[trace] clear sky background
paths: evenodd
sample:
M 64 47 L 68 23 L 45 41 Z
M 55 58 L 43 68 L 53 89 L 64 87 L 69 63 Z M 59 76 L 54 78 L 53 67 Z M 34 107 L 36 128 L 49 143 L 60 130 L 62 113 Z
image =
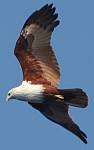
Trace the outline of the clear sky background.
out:
M 47 0 L 10 0 L 1 0 L 0 3 L 0 71 L 0 133 L 0 150 L 45 150 L 59 150 L 63 149 L 68 150 L 68 149 L 75 150 L 88 150 L 94 148 L 94 85 L 94 0 L 53 0 L 55 1 Z M 51 3 L 53 2 L 57 9 L 61 23 L 56 29 L 54 33 L 53 32 L 52 43 L 54 48 L 61 68 L 61 78 L 60 87 L 65 88 L 69 88 L 78 87 L 84 89 L 87 93 L 89 97 L 89 106 L 85 109 L 74 108 L 70 108 L 70 112 L 73 118 L 83 131 L 87 133 L 88 137 L 88 144 L 86 145 L 83 143 L 75 136 L 63 128 L 51 122 L 44 117 L 36 110 L 24 102 L 12 101 L 8 103 L 5 102 L 5 98 L 7 93 L 9 89 L 16 86 L 20 84 L 22 79 L 22 75 L 19 63 L 14 55 L 14 49 L 16 41 L 19 35 L 21 29 L 28 16 L 34 11 L 42 6 L 47 3 Z

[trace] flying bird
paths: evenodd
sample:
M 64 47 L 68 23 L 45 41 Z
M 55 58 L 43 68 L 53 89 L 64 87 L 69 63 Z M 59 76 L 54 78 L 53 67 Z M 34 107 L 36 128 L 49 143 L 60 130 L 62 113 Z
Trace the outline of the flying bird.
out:
M 45 117 L 54 122 L 60 125 L 68 130 L 77 136 L 86 144 L 87 142 L 87 136 L 80 128 L 71 118 L 68 112 L 69 108 L 69 106 L 73 106 L 81 108 L 85 108 L 88 104 L 88 97 L 85 92 L 81 89 L 77 88 L 71 89 L 59 89 L 58 87 L 60 80 L 60 69 L 55 55 L 53 49 L 51 45 L 51 37 L 52 33 L 57 26 L 59 25 L 58 14 L 55 12 L 56 8 L 51 4 L 49 5 L 47 4 L 40 9 L 34 12 L 27 20 L 23 26 L 19 37 L 16 43 L 15 50 L 14 48 L 14 53 L 18 60 L 21 66 L 23 74 L 23 80 L 20 86 L 13 88 L 8 92 L 6 100 L 9 101 L 10 99 L 14 99 L 27 102 L 29 104 L 34 108 L 40 111 Z

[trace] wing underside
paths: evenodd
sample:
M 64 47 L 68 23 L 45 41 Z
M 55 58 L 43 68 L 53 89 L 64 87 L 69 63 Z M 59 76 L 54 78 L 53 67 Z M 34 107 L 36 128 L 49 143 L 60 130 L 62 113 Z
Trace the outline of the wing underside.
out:
M 23 73 L 24 79 L 24 80 L 31 81 L 33 82 L 31 83 L 46 83 L 50 84 L 54 86 L 57 86 L 59 82 L 60 78 L 60 74 L 59 67 L 57 60 L 51 46 L 50 42 L 52 33 L 54 29 L 59 23 L 58 19 L 57 21 L 58 14 L 55 13 L 55 7 L 52 7 L 52 4 L 50 5 L 47 4 L 39 10 L 34 12 L 27 20 L 23 27 L 19 38 L 16 44 L 15 50 L 15 54 L 19 61 L 21 65 Z
M 63 105 L 59 104 L 53 105 L 49 104 L 51 105 L 47 104 L 33 104 L 29 102 L 29 104 L 33 106 L 35 108 L 39 110 L 45 117 L 54 122 L 60 125 L 74 134 L 78 137 L 86 144 L 87 144 L 87 140 L 85 139 L 87 139 L 87 135 L 81 130 L 77 124 L 73 122 L 73 121 L 70 117 L 68 113 L 68 105 L 64 104 Z

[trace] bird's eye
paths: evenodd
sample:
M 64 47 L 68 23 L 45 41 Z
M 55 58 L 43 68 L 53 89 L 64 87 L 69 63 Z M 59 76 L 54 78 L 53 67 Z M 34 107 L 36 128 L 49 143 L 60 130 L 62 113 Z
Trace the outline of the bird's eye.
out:
M 8 93 L 8 97 L 9 96 L 12 94 Z

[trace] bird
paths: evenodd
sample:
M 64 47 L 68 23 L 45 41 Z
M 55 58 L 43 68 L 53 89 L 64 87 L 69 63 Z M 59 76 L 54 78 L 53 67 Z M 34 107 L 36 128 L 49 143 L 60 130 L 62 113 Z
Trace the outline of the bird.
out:
M 69 114 L 69 107 L 71 106 L 81 108 L 85 108 L 88 104 L 88 97 L 86 93 L 80 88 L 65 89 L 61 89 L 59 88 L 60 78 L 61 73 L 60 72 L 60 67 L 57 61 L 57 59 L 54 51 L 52 46 L 51 45 L 51 37 L 54 30 L 59 24 L 60 22 L 58 18 L 58 13 L 56 13 L 56 7 L 53 6 L 53 4 L 47 4 L 42 7 L 30 15 L 23 26 L 18 39 L 15 46 L 14 51 L 14 53 L 20 63 L 23 75 L 23 80 L 20 85 L 14 88 L 13 88 L 8 92 L 6 97 L 6 101 L 9 101 L 13 99 L 26 102 L 41 113 L 48 119 L 53 122 L 58 124 L 68 130 L 75 135 L 86 144 L 87 144 L 87 136 L 80 128 L 71 118 Z

